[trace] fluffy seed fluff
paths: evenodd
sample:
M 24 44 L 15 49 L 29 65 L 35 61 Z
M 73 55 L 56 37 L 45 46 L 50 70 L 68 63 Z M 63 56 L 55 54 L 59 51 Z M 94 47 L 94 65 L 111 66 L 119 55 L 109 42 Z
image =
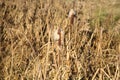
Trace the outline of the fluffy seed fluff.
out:
M 53 39 L 56 43 L 56 40 L 59 46 L 60 46 L 64 44 L 64 31 L 61 29 L 55 29 L 53 32 Z
M 55 29 L 53 35 L 54 41 L 60 40 L 59 39 L 60 37 L 58 33 L 58 32 L 57 28 L 56 31 Z
M 69 11 L 69 13 L 68 17 L 70 18 L 74 15 L 76 15 L 75 11 L 72 9 Z

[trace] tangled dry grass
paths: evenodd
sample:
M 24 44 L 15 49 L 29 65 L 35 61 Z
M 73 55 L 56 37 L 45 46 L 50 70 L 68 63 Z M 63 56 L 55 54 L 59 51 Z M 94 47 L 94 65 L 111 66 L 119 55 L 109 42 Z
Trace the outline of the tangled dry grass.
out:
M 104 1 L 96 0 L 89 1 L 89 0 L 35 0 L 1 0 L 0 3 L 0 80 L 120 80 L 120 18 L 119 11 L 120 7 L 119 0 L 108 0 Z M 61 28 L 64 32 L 64 44 L 60 49 L 58 44 L 53 39 L 51 36 L 54 29 Z M 71 9 L 74 9 L 76 12 L 76 17 L 72 26 L 69 21 L 68 14 Z

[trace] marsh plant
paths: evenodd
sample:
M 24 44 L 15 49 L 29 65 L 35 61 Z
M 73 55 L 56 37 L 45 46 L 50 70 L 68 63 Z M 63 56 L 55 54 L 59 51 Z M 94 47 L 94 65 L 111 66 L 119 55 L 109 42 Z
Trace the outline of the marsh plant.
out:
M 120 7 L 119 0 L 103 0 L 105 1 L 99 0 L 0 0 L 0 80 L 120 80 L 120 13 Z

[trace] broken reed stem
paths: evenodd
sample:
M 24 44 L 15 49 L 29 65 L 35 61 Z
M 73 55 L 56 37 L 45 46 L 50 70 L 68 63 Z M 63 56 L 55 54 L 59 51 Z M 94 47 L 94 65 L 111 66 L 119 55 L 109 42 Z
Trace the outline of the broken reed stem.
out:
M 100 70 L 111 80 L 112 80 L 108 74 L 101 68 Z
M 102 33 L 103 31 L 101 27 L 100 31 L 100 35 L 98 36 L 100 36 L 98 46 L 98 52 L 100 59 L 100 68 L 102 68 L 102 43 L 101 45 L 102 41 Z M 99 80 L 102 80 L 103 74 L 102 76 L 102 71 L 100 70 L 99 76 Z
M 77 43 L 77 33 L 78 35 L 77 29 L 77 25 L 75 25 L 75 46 Z
M 60 51 L 58 49 L 56 57 L 57 59 L 57 68 L 59 68 L 60 64 Z
M 116 65 L 116 69 L 115 74 L 113 79 L 116 80 L 120 79 L 119 78 L 119 73 L 120 75 L 119 71 L 120 71 L 119 67 L 119 63 L 117 61 Z
M 99 68 L 98 68 L 92 78 L 92 80 L 94 80 L 96 76 L 99 71 Z
M 67 52 L 67 58 L 68 62 L 69 60 L 70 54 L 69 56 L 70 53 L 69 52 L 71 45 L 70 46 L 71 42 L 71 26 L 69 26 L 69 41 L 68 39 L 69 43 L 68 41 Z
M 48 34 L 48 42 L 47 51 L 46 54 L 47 52 L 46 57 L 45 61 L 46 59 L 45 64 L 45 71 L 44 76 L 44 80 L 46 80 L 47 74 L 48 62 L 49 53 L 50 49 L 50 41 L 51 31 L 49 31 Z M 52 29 L 47 28 L 50 30 Z M 48 25 L 48 27 L 49 27 L 49 26 Z
M 12 38 L 11 39 L 11 65 L 10 76 L 10 80 L 13 73 L 13 68 L 14 62 L 13 61 L 14 55 L 13 44 L 14 44 Z M 11 36 L 11 35 L 10 34 L 10 36 Z
M 53 80 L 58 80 L 58 76 L 62 67 L 61 65 L 58 69 L 56 74 Z

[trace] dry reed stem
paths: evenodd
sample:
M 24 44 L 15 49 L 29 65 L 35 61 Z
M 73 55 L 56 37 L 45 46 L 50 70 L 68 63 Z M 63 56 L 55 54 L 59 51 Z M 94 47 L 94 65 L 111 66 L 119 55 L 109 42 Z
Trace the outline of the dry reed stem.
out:
M 100 69 L 97 69 L 92 78 L 92 80 L 94 80 Z

